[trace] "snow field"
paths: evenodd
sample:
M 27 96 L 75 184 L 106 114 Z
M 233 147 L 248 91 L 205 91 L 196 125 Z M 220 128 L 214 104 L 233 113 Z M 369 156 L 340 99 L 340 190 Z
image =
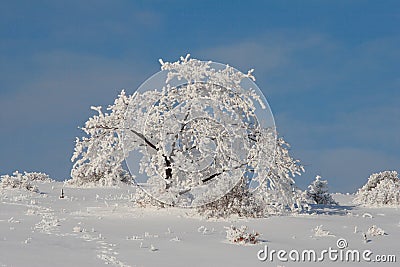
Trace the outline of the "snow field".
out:
M 84 189 L 64 187 L 65 199 L 59 198 L 63 183 L 58 182 L 46 183 L 38 183 L 41 194 L 22 190 L 0 190 L 0 266 L 101 266 L 105 264 L 113 266 L 297 266 L 318 266 L 322 263 L 268 262 L 262 262 L 257 259 L 257 252 L 266 245 L 271 249 L 300 250 L 307 249 L 322 250 L 331 247 L 337 249 L 336 243 L 339 238 L 346 239 L 349 249 L 370 250 L 375 254 L 395 254 L 399 261 L 398 241 L 400 237 L 400 221 L 399 210 L 395 208 L 386 208 L 374 209 L 355 206 L 351 203 L 353 195 L 333 194 L 341 206 L 323 207 L 314 206 L 315 213 L 310 215 L 277 216 L 261 219 L 206 220 L 194 214 L 191 209 L 168 208 L 164 209 L 150 208 L 137 208 L 132 200 L 135 188 L 124 186 L 120 188 L 92 188 Z M 226 238 L 226 226 L 247 226 L 249 231 L 254 230 L 261 234 L 259 243 L 255 245 L 238 245 L 229 243 Z M 368 229 L 374 225 L 384 230 L 385 235 L 376 235 L 368 234 Z M 326 261 L 323 265 L 347 266 L 351 263 L 337 263 Z M 354 266 L 365 266 L 364 262 L 350 264 Z M 385 263 L 389 266 L 396 266 L 396 263 Z M 367 240 L 362 236 L 365 232 Z

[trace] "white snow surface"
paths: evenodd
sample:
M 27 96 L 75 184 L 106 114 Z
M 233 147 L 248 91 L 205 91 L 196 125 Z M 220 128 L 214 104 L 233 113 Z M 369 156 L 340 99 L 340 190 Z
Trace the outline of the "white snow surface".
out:
M 365 266 L 366 262 L 334 262 L 327 259 L 323 262 L 282 262 L 277 259 L 261 261 L 257 258 L 258 251 L 268 246 L 269 250 L 295 250 L 314 249 L 317 253 L 330 247 L 338 249 L 336 242 L 340 238 L 346 239 L 348 245 L 347 249 L 369 250 L 373 252 L 372 258 L 376 255 L 396 255 L 397 263 L 371 263 L 372 265 L 397 266 L 400 259 L 398 241 L 400 237 L 400 213 L 398 208 L 366 208 L 352 204 L 353 195 L 333 194 L 334 199 L 339 202 L 339 206 L 321 207 L 313 214 L 282 216 L 273 216 L 262 219 L 244 219 L 234 218 L 222 220 L 207 220 L 196 215 L 192 209 L 168 208 L 161 209 L 136 207 L 134 201 L 135 186 L 123 186 L 116 188 L 76 188 L 64 187 L 63 182 L 37 183 L 41 194 L 19 189 L 0 189 L 0 267 L 5 266 L 102 266 L 106 264 L 110 266 L 295 266 Z M 232 244 L 227 241 L 225 227 L 246 225 L 249 231 L 255 231 L 261 234 L 261 241 L 255 245 L 242 245 Z M 383 230 L 385 235 L 368 235 L 368 229 L 374 225 Z M 328 235 L 314 235 L 317 227 L 331 233 Z M 66 198 L 59 199 L 62 187 Z

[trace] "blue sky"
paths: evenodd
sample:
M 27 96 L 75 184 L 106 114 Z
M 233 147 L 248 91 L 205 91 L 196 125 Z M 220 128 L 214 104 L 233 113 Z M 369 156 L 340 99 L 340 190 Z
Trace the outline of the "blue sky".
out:
M 292 146 L 292 153 L 305 165 L 307 172 L 296 180 L 303 189 L 318 173 L 329 181 L 331 191 L 353 192 L 366 182 L 367 177 L 373 172 L 389 169 L 400 171 L 400 1 L 392 1 L 200 1 L 7 1 L 2 1 L 0 16 L 0 174 L 10 173 L 15 170 L 43 171 L 60 180 L 68 178 L 75 137 L 83 135 L 78 128 L 93 114 L 90 105 L 110 105 L 122 88 L 131 93 L 148 77 L 159 70 L 158 58 L 173 62 L 181 55 L 191 53 L 194 58 L 227 63 L 244 72 L 255 67 L 256 82 L 265 94 L 274 113 L 278 130 Z

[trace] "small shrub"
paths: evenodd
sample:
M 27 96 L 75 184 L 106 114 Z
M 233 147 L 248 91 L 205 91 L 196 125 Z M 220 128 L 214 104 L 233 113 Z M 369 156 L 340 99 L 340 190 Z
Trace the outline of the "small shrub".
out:
M 19 171 L 14 171 L 13 176 L 7 175 L 5 175 L 1 176 L 0 188 L 5 189 L 25 189 L 34 192 L 39 192 L 38 188 L 36 185 L 32 185 L 29 175 L 22 175 L 24 174 L 17 172 Z
M 385 172 L 376 173 L 372 174 L 368 179 L 367 183 L 361 188 L 357 192 L 355 197 L 354 202 L 358 204 L 363 204 L 369 206 L 400 206 L 400 180 L 396 171 L 383 171 Z
M 254 229 L 252 233 L 245 232 L 247 231 L 247 227 L 243 225 L 239 227 L 236 227 L 232 225 L 229 227 L 225 227 L 227 235 L 226 236 L 227 240 L 232 243 L 239 244 L 256 244 L 259 242 L 258 238 L 260 234 L 254 231 Z
M 370 227 L 369 228 L 367 232 L 368 235 L 373 236 L 385 235 L 386 234 L 384 230 L 380 228 L 375 225 L 374 225 Z
M 45 173 L 37 172 L 24 172 L 24 176 L 26 177 L 31 181 L 51 182 L 53 181 L 55 181 L 49 177 L 50 176 Z

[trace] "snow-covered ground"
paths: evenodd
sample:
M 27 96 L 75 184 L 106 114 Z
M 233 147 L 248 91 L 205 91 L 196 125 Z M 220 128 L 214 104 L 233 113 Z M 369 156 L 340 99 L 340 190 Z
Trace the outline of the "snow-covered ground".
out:
M 400 261 L 399 241 L 400 237 L 400 210 L 395 208 L 371 209 L 355 206 L 351 202 L 353 195 L 336 194 L 333 198 L 340 203 L 339 207 L 321 208 L 311 215 L 275 216 L 263 219 L 206 220 L 192 215 L 194 210 L 173 208 L 161 209 L 136 207 L 133 201 L 135 188 L 127 186 L 119 188 L 97 188 L 81 189 L 64 187 L 65 199 L 59 198 L 63 183 L 59 182 L 38 183 L 40 194 L 22 190 L 0 190 L 0 266 L 99 266 L 106 264 L 118 266 L 310 266 L 330 265 L 335 266 L 362 266 L 367 265 L 363 259 L 356 263 L 341 261 L 340 254 L 350 250 L 358 250 L 361 254 L 367 249 L 373 253 L 367 256 L 373 261 L 378 255 L 395 255 L 398 263 L 369 263 L 374 265 L 397 266 Z M 225 227 L 231 225 L 239 226 L 246 225 L 250 231 L 254 230 L 260 233 L 262 241 L 258 244 L 245 246 L 232 244 L 227 241 Z M 328 253 L 324 254 L 324 263 L 294 262 L 287 255 L 292 251 L 316 250 L 317 256 L 330 248 L 338 251 L 339 260 L 335 261 L 329 259 Z M 288 258 L 288 262 L 280 261 L 275 253 L 273 260 L 260 261 L 257 256 L 258 252 L 266 247 L 270 250 L 285 250 L 287 254 L 282 256 Z M 384 230 L 386 234 L 374 236 L 366 232 L 373 224 Z M 338 249 L 337 242 L 341 237 L 349 244 L 346 248 Z

